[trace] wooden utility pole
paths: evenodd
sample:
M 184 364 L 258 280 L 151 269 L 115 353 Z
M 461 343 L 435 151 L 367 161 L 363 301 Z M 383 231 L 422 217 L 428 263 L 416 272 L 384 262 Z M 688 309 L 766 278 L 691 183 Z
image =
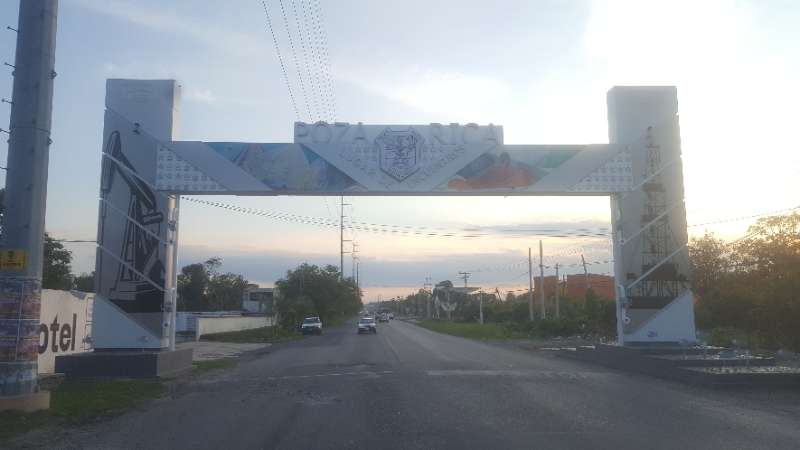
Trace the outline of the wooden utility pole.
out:
M 529 247 L 528 257 L 529 267 L 529 320 L 532 321 L 534 320 L 534 313 L 533 290 L 533 282 L 532 267 L 531 248 Z
M 478 294 L 479 296 L 479 320 L 481 325 L 485 324 L 484 323 L 483 308 L 483 293 L 482 291 Z
M 545 291 L 544 286 L 544 275 L 543 252 L 543 247 L 541 239 L 539 242 L 539 255 L 540 277 L 540 287 L 541 291 L 540 295 L 541 303 L 541 318 L 546 319 Z
M 468 286 L 468 279 L 471 274 L 472 273 L 466 272 L 459 272 L 459 275 L 462 275 L 458 278 L 462 278 L 464 281 L 464 287 L 467 288 Z
M 584 271 L 585 279 L 586 290 L 588 291 L 591 288 L 590 279 L 587 268 L 587 264 L 586 262 L 583 254 L 581 254 L 581 258 Z
M 426 318 L 431 320 L 431 311 L 432 289 L 431 278 L 427 276 L 424 286 L 423 284 L 423 289 L 426 293 Z M 429 290 L 425 288 L 430 288 L 430 293 Z
M 558 262 L 555 265 L 555 274 L 556 280 L 555 278 L 556 283 L 555 288 L 555 315 L 557 319 L 560 318 L 560 298 L 559 293 L 560 289 L 559 268 Z

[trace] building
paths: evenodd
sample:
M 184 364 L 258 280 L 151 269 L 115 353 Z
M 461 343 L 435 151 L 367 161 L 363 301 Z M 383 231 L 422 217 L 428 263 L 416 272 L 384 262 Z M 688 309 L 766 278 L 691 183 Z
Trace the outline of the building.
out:
M 244 291 L 242 305 L 242 309 L 247 312 L 252 313 L 265 314 L 270 316 L 274 314 L 275 300 L 278 295 L 278 291 L 277 288 L 249 288 Z
M 566 286 L 564 292 L 567 297 L 578 299 L 585 299 L 587 288 L 591 287 L 597 297 L 613 300 L 615 299 L 614 277 L 605 275 L 595 274 L 575 274 L 573 275 L 567 275 L 566 282 Z
M 586 296 L 587 288 L 591 287 L 597 297 L 604 298 L 610 300 L 615 300 L 614 277 L 605 275 L 595 274 L 575 274 L 573 275 L 566 275 L 566 278 L 562 278 L 558 284 L 560 288 L 560 296 L 576 300 L 583 300 Z M 550 299 L 555 298 L 555 293 L 557 281 L 555 275 L 544 276 L 544 288 L 545 298 Z M 539 300 L 540 294 L 541 278 L 537 276 L 534 280 L 534 298 Z

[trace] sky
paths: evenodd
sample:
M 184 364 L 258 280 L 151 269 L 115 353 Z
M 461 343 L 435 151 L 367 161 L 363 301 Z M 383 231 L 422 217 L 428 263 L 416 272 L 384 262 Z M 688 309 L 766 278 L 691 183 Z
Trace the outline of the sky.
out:
M 292 122 L 312 119 L 304 104 L 324 101 L 335 105 L 335 120 L 381 124 L 472 123 L 503 125 L 505 144 L 583 144 L 608 142 L 605 94 L 614 85 L 675 85 L 678 90 L 688 224 L 693 237 L 710 231 L 726 239 L 743 235 L 753 219 L 699 225 L 800 206 L 800 150 L 796 136 L 800 85 L 800 3 L 792 1 L 436 1 L 319 1 L 329 63 L 330 89 L 301 90 L 278 0 L 266 2 L 299 112 L 295 114 L 261 1 L 60 0 L 46 227 L 50 234 L 60 239 L 95 239 L 106 78 L 174 78 L 183 88 L 179 134 L 180 140 L 267 142 L 292 142 Z M 503 290 L 525 287 L 528 247 L 538 248 L 539 236 L 496 234 L 483 238 L 408 237 L 347 231 L 346 238 L 357 241 L 361 284 L 367 301 L 412 293 L 430 277 L 434 282 L 457 277 L 460 271 L 471 271 L 470 285 Z M 179 265 L 221 256 L 224 269 L 244 274 L 249 280 L 268 287 L 298 263 L 339 264 L 339 230 L 249 216 L 186 201 L 181 206 Z M 610 227 L 607 197 L 347 197 L 346 220 L 458 230 L 471 229 Z M 339 220 L 338 197 L 218 197 L 213 200 L 253 208 Z M 608 239 L 544 239 L 545 262 L 560 262 L 567 273 L 578 272 L 581 252 L 589 262 L 611 259 Z M 67 244 L 74 254 L 73 269 L 78 273 L 93 270 L 95 248 L 90 244 Z M 0 31 L 0 58 L 13 64 L 16 33 Z M 2 24 L 16 27 L 18 2 L 0 1 Z M 302 8 L 301 0 L 283 0 L 295 46 L 302 41 L 293 26 L 292 6 Z M 0 96 L 10 97 L 12 77 L 0 71 Z M 8 124 L 8 104 L 1 104 L 0 124 Z M 609 273 L 610 264 L 595 264 L 592 272 Z M 352 259 L 346 254 L 345 275 L 350 275 Z

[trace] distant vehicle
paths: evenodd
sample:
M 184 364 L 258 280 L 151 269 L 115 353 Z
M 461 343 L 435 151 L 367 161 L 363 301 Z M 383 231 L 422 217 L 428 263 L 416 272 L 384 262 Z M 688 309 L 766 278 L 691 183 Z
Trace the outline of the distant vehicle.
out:
M 306 317 L 301 326 L 301 330 L 303 335 L 309 334 L 322 335 L 322 323 L 319 317 Z
M 371 317 L 362 317 L 358 322 L 357 326 L 358 334 L 369 333 L 377 334 L 377 325 L 375 319 Z
M 389 317 L 387 313 L 382 313 L 378 315 L 378 322 L 389 322 Z
M 394 314 L 391 312 L 388 313 L 388 318 L 391 320 L 395 319 L 394 318 Z

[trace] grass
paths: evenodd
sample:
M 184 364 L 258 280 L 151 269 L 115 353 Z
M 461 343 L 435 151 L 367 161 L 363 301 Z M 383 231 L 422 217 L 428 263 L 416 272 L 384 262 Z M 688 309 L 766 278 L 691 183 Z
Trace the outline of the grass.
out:
M 157 398 L 163 394 L 166 388 L 160 380 L 119 379 L 117 380 L 67 380 L 51 390 L 51 406 L 49 410 L 32 413 L 23 413 L 7 411 L 0 413 L 0 441 L 42 426 L 62 424 L 67 425 L 77 425 L 95 421 L 120 414 L 147 399 Z
M 710 345 L 733 348 L 746 348 L 752 350 L 757 350 L 762 347 L 757 335 L 733 328 L 727 327 L 719 327 L 711 330 L 706 336 Z
M 218 333 L 202 335 L 200 339 L 206 341 L 224 342 L 233 343 L 273 343 L 293 340 L 301 338 L 298 333 L 286 330 L 280 327 L 265 327 L 246 330 Z
M 427 329 L 441 333 L 457 336 L 475 339 L 489 340 L 500 339 L 519 339 L 530 338 L 527 334 L 523 332 L 513 330 L 504 324 L 500 323 L 486 323 L 482 325 L 478 323 L 463 323 L 433 320 L 423 320 L 417 324 Z
M 341 326 L 345 324 L 349 320 L 353 318 L 353 316 L 333 316 L 335 317 L 326 318 L 323 323 L 324 327 L 331 328 Z
M 192 364 L 194 370 L 201 373 L 213 370 L 224 369 L 235 367 L 238 363 L 238 358 L 223 358 L 219 359 L 199 361 L 194 361 Z

